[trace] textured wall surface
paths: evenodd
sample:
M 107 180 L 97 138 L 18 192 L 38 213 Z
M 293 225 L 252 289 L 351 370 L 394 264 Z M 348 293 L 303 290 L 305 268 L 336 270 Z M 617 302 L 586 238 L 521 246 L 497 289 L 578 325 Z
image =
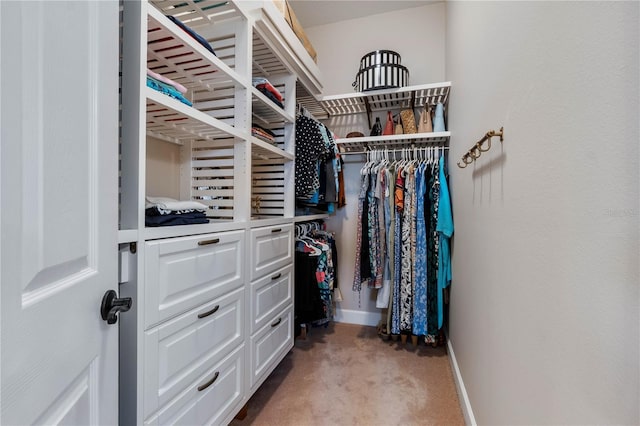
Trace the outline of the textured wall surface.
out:
M 631 2 L 447 2 L 446 79 L 453 81 L 449 121 L 452 132 L 451 182 L 455 223 L 450 338 L 478 424 L 639 424 L 639 172 L 639 3 Z M 498 142 L 473 165 L 461 170 L 454 164 L 488 130 L 504 126 L 506 137 L 502 148 Z

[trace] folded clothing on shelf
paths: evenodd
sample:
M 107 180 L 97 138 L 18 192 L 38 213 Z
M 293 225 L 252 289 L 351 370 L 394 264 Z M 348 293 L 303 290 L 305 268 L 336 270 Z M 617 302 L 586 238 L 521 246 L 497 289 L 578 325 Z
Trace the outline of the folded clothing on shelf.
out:
M 251 132 L 253 136 L 266 141 L 273 144 L 275 141 L 275 134 L 273 134 L 270 130 L 266 129 L 263 128 L 255 124 L 252 124 Z
M 284 109 L 284 105 L 283 103 L 284 99 L 280 92 L 266 79 L 261 77 L 255 77 L 251 80 L 254 87 L 255 87 L 263 94 L 274 103 L 280 107 Z
M 253 86 L 259 89 L 265 89 L 274 95 L 274 96 L 279 102 L 283 102 L 284 99 L 281 93 L 265 78 L 259 77 L 254 77 L 252 81 Z
M 171 214 L 151 215 L 145 215 L 145 226 L 151 227 L 196 224 L 203 224 L 209 222 L 204 212 L 195 211 L 188 213 Z
M 172 86 L 178 91 L 182 94 L 185 94 L 187 91 L 186 87 L 182 85 L 167 77 L 157 73 L 147 68 L 147 76 L 149 76 L 155 79 Z
M 214 50 L 206 39 L 181 22 L 181 21 L 173 16 L 166 16 L 183 30 L 187 33 L 200 44 L 213 54 L 216 55 Z
M 192 106 L 192 103 L 187 99 L 177 90 L 172 86 L 147 75 L 146 85 L 151 88 L 177 100 L 189 106 Z
M 195 212 L 193 211 L 201 212 L 205 212 L 209 209 L 207 205 L 194 201 L 181 201 L 166 197 L 154 197 L 146 196 L 146 209 L 157 208 L 159 215 Z
M 262 88 L 258 88 L 259 91 L 263 94 L 275 104 L 279 106 L 280 108 L 284 109 L 284 106 L 282 102 L 278 101 L 278 100 L 271 92 L 266 89 Z
M 209 222 L 206 216 L 207 206 L 201 203 L 193 201 L 179 201 L 171 198 L 163 197 L 146 197 L 145 222 L 145 226 L 151 227 L 196 224 L 201 224 Z

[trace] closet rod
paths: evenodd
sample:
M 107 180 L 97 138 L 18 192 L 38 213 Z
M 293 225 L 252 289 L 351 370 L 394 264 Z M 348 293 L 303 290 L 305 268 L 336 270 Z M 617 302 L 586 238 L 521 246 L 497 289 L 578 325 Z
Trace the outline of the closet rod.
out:
M 340 152 L 340 155 L 364 155 L 373 152 L 386 152 L 390 153 L 397 152 L 413 152 L 413 149 L 419 150 L 430 149 L 449 150 L 449 147 L 427 146 L 429 147 L 409 147 L 402 149 L 401 148 L 395 149 L 374 149 L 362 151 L 352 151 Z
M 296 115 L 301 115 L 314 120 L 318 121 L 320 120 L 316 119 L 310 111 L 300 103 L 296 103 Z
M 503 142 L 504 134 L 503 127 L 501 127 L 499 131 L 491 130 L 486 133 L 485 136 L 481 139 L 462 156 L 462 160 L 463 166 L 459 161 L 457 164 L 459 168 L 466 168 L 470 164 L 480 157 L 481 153 L 488 151 L 491 147 L 491 138 L 495 136 L 500 137 L 500 142 Z M 483 142 L 488 142 L 486 147 L 483 149 Z

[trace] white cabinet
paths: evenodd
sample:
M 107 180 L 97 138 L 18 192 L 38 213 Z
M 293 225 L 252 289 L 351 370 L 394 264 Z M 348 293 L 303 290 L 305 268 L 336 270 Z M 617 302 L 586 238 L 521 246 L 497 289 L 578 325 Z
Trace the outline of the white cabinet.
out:
M 119 236 L 121 259 L 120 296 L 133 298 L 133 308 L 120 318 L 120 424 L 227 424 L 262 382 L 293 346 L 293 309 L 294 133 L 296 91 L 319 94 L 321 89 L 319 73 L 313 62 L 298 55 L 305 50 L 270 1 L 254 2 L 205 0 L 194 2 L 158 1 L 122 1 L 120 183 Z M 146 196 L 196 201 L 206 205 L 209 223 L 158 227 L 145 225 Z M 147 86 L 147 68 L 186 86 L 185 103 Z M 266 77 L 284 96 L 284 109 L 276 105 L 252 86 L 252 77 Z M 213 54 L 168 17 L 174 16 L 209 42 Z M 252 123 L 268 129 L 276 136 L 272 144 L 251 135 Z
M 197 381 L 206 382 L 209 370 L 233 349 L 244 343 L 244 297 L 243 289 L 238 289 L 229 294 L 204 304 L 195 309 L 166 322 L 159 326 L 145 332 L 144 342 L 145 360 L 144 386 L 145 390 L 144 412 L 146 418 L 168 403 L 193 382 Z
M 187 389 L 157 413 L 144 421 L 144 425 L 202 425 L 209 424 L 216 425 L 228 423 L 233 417 L 245 395 L 243 388 L 244 344 L 235 350 L 215 365 L 205 371 L 204 378 L 191 383 Z
M 271 318 L 270 322 L 257 332 L 253 334 L 250 340 L 250 386 L 251 392 L 255 391 L 293 346 L 293 333 L 294 329 L 293 306 L 289 305 L 286 309 L 278 313 Z
M 293 224 L 279 225 L 254 229 L 250 230 L 250 254 L 251 276 L 252 280 L 269 273 L 293 261 Z
M 249 352 L 248 385 L 249 393 L 253 393 L 293 346 L 294 323 L 293 318 L 293 225 L 288 224 L 251 229 L 249 236 L 251 254 L 249 263 L 251 279 L 248 301 L 250 309 L 249 316 L 250 347 Z
M 146 326 L 151 326 L 189 308 L 199 305 L 203 300 L 209 300 L 243 284 L 244 280 L 243 272 L 244 240 L 244 231 L 225 232 L 167 239 L 146 242 L 145 257 L 145 302 Z
M 256 331 L 274 318 L 277 313 L 289 305 L 293 303 L 293 265 L 290 264 L 285 267 L 277 270 L 251 283 L 249 300 L 250 306 L 250 313 L 251 333 Z

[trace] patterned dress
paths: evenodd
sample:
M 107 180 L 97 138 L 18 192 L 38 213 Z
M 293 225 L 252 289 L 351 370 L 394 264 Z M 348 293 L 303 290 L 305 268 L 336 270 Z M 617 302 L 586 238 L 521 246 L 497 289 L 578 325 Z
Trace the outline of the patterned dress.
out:
M 412 223 L 415 213 L 413 204 L 414 198 L 412 195 L 414 193 L 415 179 L 413 172 L 413 168 L 409 167 L 405 172 L 405 184 L 404 211 L 402 223 L 402 247 L 400 297 L 400 327 L 401 331 L 410 331 L 412 326 L 412 272 L 413 268 L 412 263 L 411 241 L 412 229 Z
M 380 288 L 382 285 L 382 273 L 383 271 L 380 253 L 379 218 L 379 204 L 376 197 L 377 179 L 377 174 L 373 172 L 368 175 L 369 181 L 369 188 L 367 192 L 367 199 L 369 204 L 368 215 L 369 251 L 371 270 L 371 279 L 369 282 L 369 287 L 374 288 Z
M 391 328 L 391 333 L 396 334 L 400 334 L 400 297 L 401 275 L 401 265 L 402 253 L 401 249 L 402 243 L 402 223 L 404 207 L 404 178 L 400 167 L 396 173 L 394 200 L 395 215 L 394 230 L 394 273 L 393 288 L 392 305 Z
M 367 232 L 366 228 L 363 229 L 363 218 L 366 213 L 365 210 L 366 198 L 369 180 L 367 175 L 361 177 L 361 187 L 359 195 L 357 232 L 356 239 L 356 250 L 354 274 L 354 280 L 352 290 L 355 291 L 360 292 L 362 288 L 363 280 L 368 281 L 368 274 L 362 274 L 362 269 L 369 269 L 367 268 L 363 268 L 362 258 L 369 255 L 364 253 L 363 252 L 363 232 Z M 367 244 L 364 248 L 368 251 Z
M 330 153 L 328 149 L 318 124 L 315 120 L 304 116 L 300 116 L 296 118 L 295 129 L 295 154 L 296 158 L 295 171 L 295 196 L 305 198 L 310 194 L 318 190 L 320 186 L 319 176 L 317 171 L 319 159 Z
M 424 209 L 424 199 L 426 186 L 425 181 L 425 171 L 423 166 L 416 169 L 416 254 L 414 262 L 415 267 L 414 282 L 413 315 L 413 335 L 423 335 L 427 334 L 427 288 L 426 284 L 427 274 L 427 244 Z

